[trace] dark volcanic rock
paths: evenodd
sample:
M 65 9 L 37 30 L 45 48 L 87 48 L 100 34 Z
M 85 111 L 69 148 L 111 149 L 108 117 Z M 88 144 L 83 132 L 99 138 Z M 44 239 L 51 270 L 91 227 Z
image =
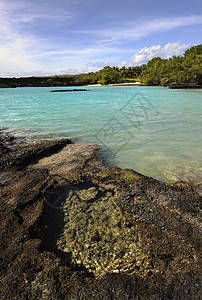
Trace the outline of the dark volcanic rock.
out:
M 9 143 L 15 140 L 14 136 L 11 135 L 4 132 L 4 130 L 0 129 L 0 143 Z
M 0 156 L 4 156 L 3 155 L 8 153 L 9 151 L 8 146 L 7 148 L 4 144 L 0 144 Z
M 9 169 L 14 167 L 17 168 L 21 168 L 29 164 L 30 163 L 35 161 L 41 157 L 46 155 L 50 155 L 55 152 L 59 150 L 67 144 L 71 143 L 72 142 L 68 139 L 62 139 L 64 140 L 56 141 L 40 141 L 36 142 L 33 144 L 25 142 L 19 143 L 13 145 L 8 148 L 5 146 L 1 144 L 0 149 L 1 156 L 0 167 L 0 171 L 4 169 Z
M 89 91 L 91 90 L 83 89 L 70 89 L 68 90 L 53 90 L 50 92 L 78 92 Z
M 177 299 L 200 299 L 200 265 L 201 199 L 198 189 L 187 183 L 179 182 L 172 184 L 166 184 L 140 174 L 131 170 L 115 168 L 104 168 L 96 152 L 100 148 L 84 143 L 69 144 L 67 140 L 57 142 L 18 143 L 11 145 L 1 144 L 0 201 L 1 214 L 0 223 L 0 263 L 1 267 L 0 280 L 1 299 L 121 299 Z M 81 190 L 81 201 L 88 205 L 99 189 L 105 189 L 111 192 L 127 223 L 130 231 L 130 224 L 135 225 L 139 239 L 137 247 L 141 247 L 142 255 L 140 264 L 136 263 L 138 268 L 142 269 L 143 278 L 138 276 L 138 272 L 131 275 L 123 272 L 106 274 L 96 279 L 83 268 L 77 265 L 71 266 L 71 253 L 67 253 L 57 249 L 56 242 L 65 224 L 61 223 L 63 213 L 54 197 L 54 191 L 59 192 L 63 187 L 68 186 L 74 188 L 75 183 L 77 190 Z M 47 194 L 52 195 L 53 205 L 47 201 Z M 150 263 L 149 272 L 143 269 L 146 263 Z M 81 189 L 86 188 L 90 194 L 88 203 L 88 194 Z M 36 165 L 27 165 L 31 162 L 35 162 L 40 158 Z M 99 243 L 99 239 L 95 239 L 94 243 Z
M 151 178 L 149 178 L 131 170 L 122 170 L 115 168 L 102 170 L 92 175 L 94 182 L 102 182 L 102 185 L 106 186 L 110 183 L 116 192 L 117 202 L 128 220 L 137 225 L 137 229 L 141 237 L 142 244 L 147 253 L 149 253 L 160 263 L 167 268 L 168 261 L 170 261 L 173 269 L 175 258 L 178 262 L 186 257 L 191 257 L 192 265 L 197 269 L 199 259 L 198 255 L 200 247 L 201 219 L 201 196 L 187 183 L 182 182 L 171 184 L 163 183 Z M 178 269 L 180 264 L 176 267 Z
M 167 86 L 171 89 L 202 89 L 202 85 L 198 85 L 186 84 L 171 84 Z

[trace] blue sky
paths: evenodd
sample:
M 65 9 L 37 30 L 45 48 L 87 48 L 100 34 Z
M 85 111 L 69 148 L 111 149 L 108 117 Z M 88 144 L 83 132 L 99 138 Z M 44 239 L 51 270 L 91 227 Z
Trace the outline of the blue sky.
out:
M 187 1 L 161 0 L 124 0 L 105 0 L 101 1 L 93 0 L 10 0 L 0 0 L 0 76 L 21 76 L 67 74 L 95 71 L 107 65 L 117 65 L 121 66 L 140 65 L 146 62 L 154 56 L 169 57 L 182 54 L 188 47 L 201 43 L 202 29 L 202 7 L 201 0 Z

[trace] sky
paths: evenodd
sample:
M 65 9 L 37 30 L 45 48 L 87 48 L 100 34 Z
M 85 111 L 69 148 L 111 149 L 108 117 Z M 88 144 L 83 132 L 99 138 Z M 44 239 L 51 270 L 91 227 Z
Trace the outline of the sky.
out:
M 155 56 L 159 56 L 163 58 L 168 58 L 174 55 L 182 55 L 186 49 L 194 45 L 201 44 L 202 30 L 202 4 L 201 0 L 130 0 L 39 0 L 0 0 L 0 77 L 38 76 L 64 74 L 73 74 L 96 71 L 106 66 L 131 66 L 142 65 Z

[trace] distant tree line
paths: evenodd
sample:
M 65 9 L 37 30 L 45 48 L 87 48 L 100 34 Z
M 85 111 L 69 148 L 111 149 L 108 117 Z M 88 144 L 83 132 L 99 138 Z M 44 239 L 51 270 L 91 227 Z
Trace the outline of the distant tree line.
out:
M 202 44 L 199 45 L 194 46 L 187 50 L 185 52 L 183 56 L 174 56 L 168 59 L 163 59 L 159 57 L 156 57 L 148 61 L 148 63 L 141 66 L 125 67 L 113 67 L 107 66 L 97 72 L 93 72 L 75 75 L 64 75 L 56 76 L 38 77 L 4 78 L 0 78 L 0 87 L 4 88 L 9 87 L 35 87 L 81 86 L 95 84 L 99 84 L 104 85 L 120 83 L 128 83 L 139 82 L 143 84 L 152 86 L 157 85 L 168 86 L 175 85 L 202 86 Z

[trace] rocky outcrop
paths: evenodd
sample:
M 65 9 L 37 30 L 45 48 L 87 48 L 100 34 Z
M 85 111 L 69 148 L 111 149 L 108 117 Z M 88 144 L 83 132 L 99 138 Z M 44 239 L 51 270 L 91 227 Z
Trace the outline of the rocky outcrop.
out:
M 65 139 L 58 141 L 35 141 L 34 143 L 30 143 L 21 141 L 16 143 L 9 144 L 9 142 L 15 140 L 11 136 L 3 134 L 0 138 L 0 153 L 1 157 L 0 164 L 0 170 L 10 169 L 14 167 L 17 169 L 23 168 L 27 165 L 35 161 L 41 157 L 46 155 L 50 155 L 58 151 L 67 144 L 71 143 L 70 139 Z
M 70 89 L 66 90 L 62 89 L 64 90 L 53 90 L 50 92 L 78 92 L 89 91 L 91 90 L 83 89 Z
M 72 143 L 68 140 L 56 141 L 39 141 L 35 143 L 17 140 L 12 137 L 1 133 L 0 146 L 1 164 L 0 183 L 1 207 L 0 236 L 1 272 L 0 277 L 1 299 L 196 299 L 200 299 L 200 271 L 201 195 L 201 185 L 196 187 L 184 182 L 177 182 L 172 184 L 164 183 L 142 175 L 132 170 L 116 168 L 104 168 L 97 152 L 100 147 L 82 142 Z
M 190 84 L 170 84 L 167 86 L 171 89 L 202 89 L 202 85 Z

